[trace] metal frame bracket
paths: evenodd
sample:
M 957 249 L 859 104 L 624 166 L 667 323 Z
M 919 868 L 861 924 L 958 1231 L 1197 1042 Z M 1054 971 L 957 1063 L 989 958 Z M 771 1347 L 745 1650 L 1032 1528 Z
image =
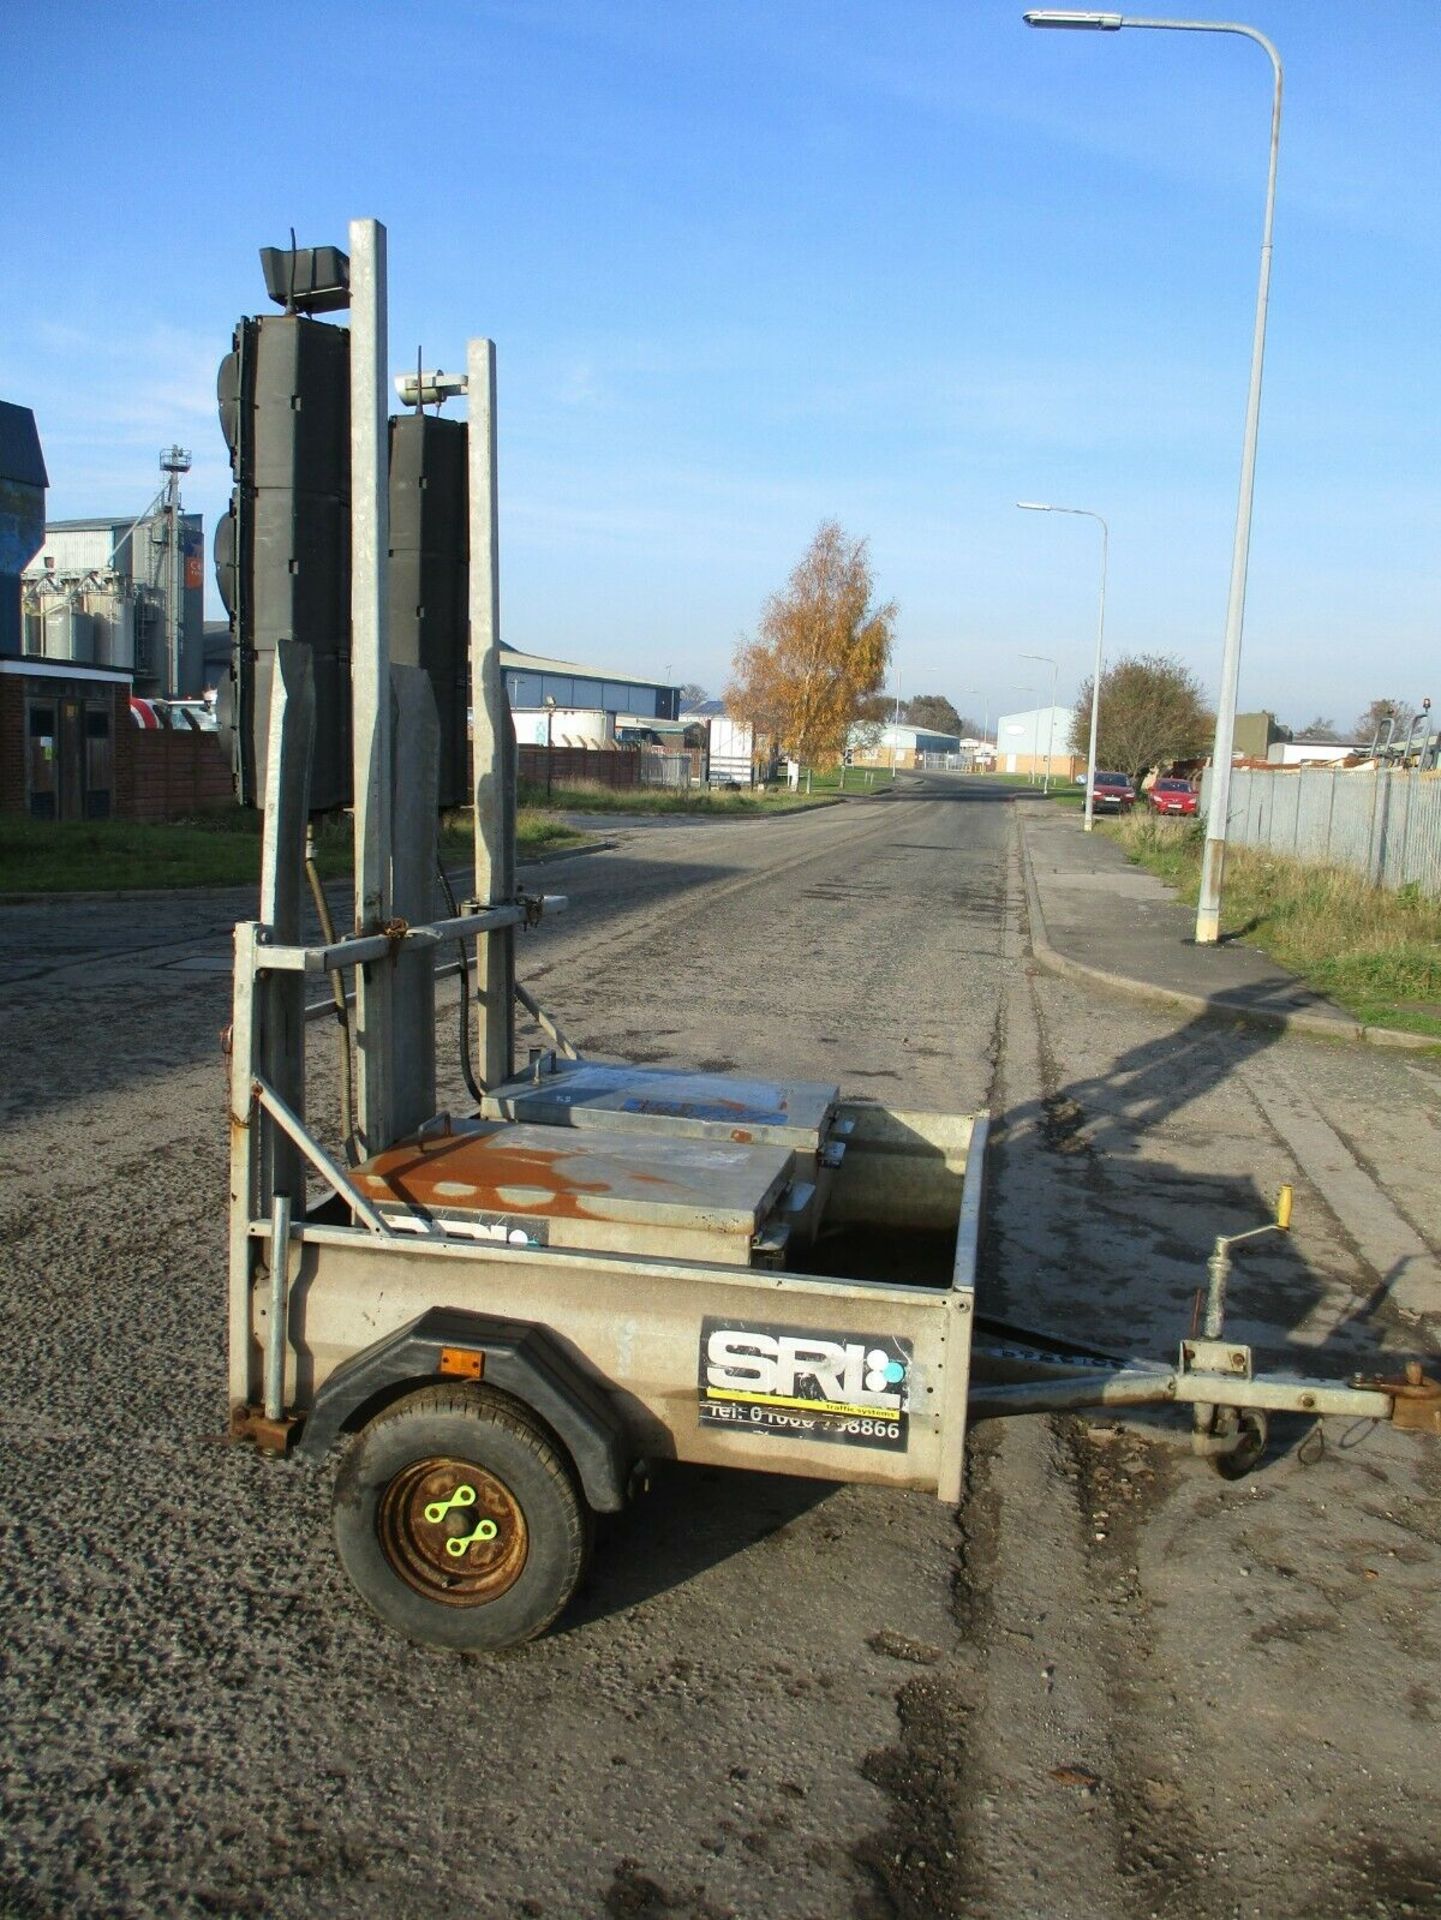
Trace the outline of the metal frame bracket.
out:
M 1223 1340 L 1185 1339 L 1180 1344 L 1179 1370 L 1183 1376 L 1201 1374 L 1248 1380 L 1253 1378 L 1252 1353 L 1250 1347 Z

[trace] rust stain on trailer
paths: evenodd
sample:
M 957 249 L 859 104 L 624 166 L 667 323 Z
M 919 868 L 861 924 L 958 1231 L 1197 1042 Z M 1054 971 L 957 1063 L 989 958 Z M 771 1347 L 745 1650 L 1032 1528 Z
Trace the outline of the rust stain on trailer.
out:
M 360 1164 L 350 1175 L 359 1191 L 383 1208 L 400 1206 L 435 1217 L 494 1214 L 515 1221 L 546 1219 L 561 1225 L 628 1225 L 652 1233 L 677 1230 L 729 1236 L 753 1234 L 760 1219 L 772 1208 L 793 1171 L 794 1151 L 787 1146 L 685 1137 L 635 1136 L 520 1123 L 462 1121 L 449 1132 L 424 1131 Z
M 604 1178 L 586 1177 L 576 1170 L 594 1159 L 594 1152 L 518 1145 L 506 1129 L 489 1132 L 466 1132 L 405 1144 L 381 1153 L 353 1174 L 357 1183 L 372 1199 L 396 1199 L 424 1209 L 460 1206 L 506 1213 L 527 1213 L 580 1220 L 606 1214 L 612 1184 Z M 626 1181 L 656 1190 L 656 1199 L 688 1197 L 661 1173 L 628 1167 Z
M 517 1149 L 493 1135 L 466 1134 L 394 1148 L 376 1157 L 357 1176 L 358 1184 L 375 1199 L 395 1198 L 422 1208 L 454 1206 L 459 1202 L 476 1208 L 574 1218 L 584 1217 L 583 1197 L 607 1191 L 602 1181 L 577 1179 L 563 1168 L 566 1155 L 533 1148 Z

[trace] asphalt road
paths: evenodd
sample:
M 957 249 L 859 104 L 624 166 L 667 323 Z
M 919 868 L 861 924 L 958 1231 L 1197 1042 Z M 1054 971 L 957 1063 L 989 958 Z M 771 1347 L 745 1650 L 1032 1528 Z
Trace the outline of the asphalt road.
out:
M 223 1447 L 225 964 L 239 896 L 10 908 L 0 926 L 1 1512 L 0 1915 L 551 1916 L 1083 1916 L 1097 1920 L 1441 1914 L 1429 1760 L 1441 1707 L 1439 1455 L 1387 1430 L 1284 1434 L 1263 1471 L 1232 1487 L 1190 1456 L 1174 1424 L 1019 1421 L 978 1429 L 960 1516 L 924 1496 L 671 1468 L 646 1499 L 602 1531 L 590 1582 L 556 1633 L 510 1655 L 464 1662 L 394 1640 L 352 1599 L 330 1549 L 326 1476 Z M 1345 1227 L 1325 1197 L 1332 1170 L 1305 1162 L 1307 1105 L 1323 1107 L 1434 1250 L 1440 1087 L 1430 1067 L 1171 1018 L 1031 973 L 1011 811 L 994 790 L 959 784 L 780 820 L 623 830 L 616 849 L 537 870 L 573 907 L 522 942 L 518 970 L 586 1050 L 619 1058 L 837 1079 L 845 1090 L 957 1110 L 991 1107 L 999 1123 L 986 1268 L 991 1306 L 1109 1344 L 1166 1354 L 1185 1328 L 1212 1234 L 1256 1223 L 1280 1178 L 1298 1183 L 1297 1233 L 1253 1252 L 1236 1282 L 1237 1329 L 1273 1358 L 1330 1373 L 1394 1361 L 1430 1337 L 1386 1312 L 1384 1250 L 1366 1245 L 1364 1194 L 1348 1189 Z M 316 1085 L 330 1072 L 324 1027 L 314 1029 Z

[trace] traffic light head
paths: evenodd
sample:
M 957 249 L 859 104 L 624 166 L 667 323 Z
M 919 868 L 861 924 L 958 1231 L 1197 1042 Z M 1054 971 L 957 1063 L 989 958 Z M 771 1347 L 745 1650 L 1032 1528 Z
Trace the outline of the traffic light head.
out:
M 241 321 L 218 378 L 219 410 L 235 480 L 230 510 L 217 527 L 214 555 L 221 594 L 231 618 L 233 642 L 229 706 L 237 793 L 244 804 L 263 805 L 271 675 L 276 645 L 285 637 L 303 642 L 312 652 L 315 682 L 316 730 L 311 782 L 311 809 L 324 812 L 350 802 L 350 617 L 349 332 L 289 314 Z

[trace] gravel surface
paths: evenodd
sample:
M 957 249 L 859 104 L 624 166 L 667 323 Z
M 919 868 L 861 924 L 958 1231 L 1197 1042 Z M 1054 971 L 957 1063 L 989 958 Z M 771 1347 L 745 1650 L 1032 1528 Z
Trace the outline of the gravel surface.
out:
M 1261 1473 L 1230 1486 L 1190 1456 L 1174 1423 L 1015 1422 L 978 1429 L 960 1516 L 924 1496 L 678 1468 L 602 1532 L 589 1585 L 553 1635 L 516 1653 L 470 1661 L 421 1652 L 390 1637 L 351 1596 L 329 1544 L 328 1475 L 223 1446 L 225 953 L 244 895 L 12 908 L 0 925 L 0 1281 L 4 1301 L 0 1705 L 0 1914 L 36 1915 L 815 1916 L 1343 1916 L 1441 1913 L 1428 1760 L 1441 1701 L 1436 1455 L 1415 1439 L 1372 1429 L 1284 1434 Z M 1396 1312 L 1377 1253 L 1404 1226 L 1435 1248 L 1438 1080 L 1430 1067 L 1176 1021 L 1031 975 L 1008 806 L 958 786 L 771 821 L 619 830 L 614 851 L 535 870 L 573 909 L 521 942 L 519 972 L 587 1050 L 617 1058 L 838 1079 L 846 1090 L 958 1110 L 992 1106 L 1000 1122 L 987 1270 L 993 1308 L 1156 1354 L 1183 1332 L 1212 1234 L 1256 1223 L 1279 1178 L 1298 1183 L 1297 1233 L 1249 1253 L 1236 1281 L 1237 1330 L 1288 1363 L 1333 1373 L 1430 1345 L 1431 1327 Z M 1338 1166 L 1304 1164 L 1316 1114 L 1346 1149 L 1344 1224 L 1326 1200 Z M 311 1031 L 317 1091 L 334 1078 L 323 1023 Z M 462 1104 L 450 1060 L 443 1099 Z

